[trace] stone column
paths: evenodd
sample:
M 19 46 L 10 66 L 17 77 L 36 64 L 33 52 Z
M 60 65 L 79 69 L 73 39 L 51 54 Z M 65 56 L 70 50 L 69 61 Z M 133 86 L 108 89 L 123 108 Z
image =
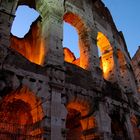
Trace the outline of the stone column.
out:
M 67 114 L 67 111 L 63 104 L 61 102 L 61 92 L 54 89 L 52 91 L 51 109 L 51 140 L 64 140 L 65 138 L 62 133 L 63 129 L 64 129 L 64 125 L 62 125 L 66 122 L 64 122 Z
M 2 0 L 4 1 L 0 1 L 0 62 L 4 60 L 4 59 L 7 54 L 7 50 L 6 48 L 10 46 L 10 36 L 11 28 L 15 15 L 15 11 L 18 1 L 19 0 L 14 0 L 10 1 L 6 0 Z
M 117 57 L 116 61 L 116 65 L 117 63 L 116 69 L 118 73 L 118 79 L 120 87 L 122 87 L 123 90 L 127 93 L 134 93 L 136 96 L 137 91 L 136 82 L 135 83 L 135 78 L 132 67 L 130 58 L 128 57 L 127 52 L 123 51 L 125 50 L 117 49 L 115 51 L 115 56 Z M 117 48 L 118 48 L 118 45 L 115 39 L 114 42 L 114 46 Z
M 130 65 L 126 62 L 126 64 L 122 65 L 120 65 L 120 82 L 122 85 L 126 93 L 134 93 L 137 97 L 137 90 L 136 83 L 134 77 L 133 71 Z
M 96 117 L 98 132 L 101 140 L 112 140 L 111 135 L 111 120 L 108 114 L 107 113 L 105 106 L 105 103 L 101 102 L 99 104 L 99 110 L 94 113 L 95 119 Z
M 133 126 L 132 125 L 130 120 L 130 116 L 131 115 L 127 114 L 125 116 L 126 121 L 125 122 L 125 128 L 126 126 L 128 136 L 130 140 L 134 140 Z
M 49 80 L 47 84 L 49 85 L 48 89 L 46 89 L 46 92 L 49 92 L 50 96 L 50 107 L 48 109 L 49 112 L 46 114 L 49 114 L 50 120 L 50 122 L 47 122 L 46 125 L 47 127 L 49 124 L 50 130 L 50 135 L 48 139 L 46 136 L 47 140 L 50 138 L 50 140 L 65 140 L 65 130 L 66 132 L 65 126 L 67 111 L 62 100 L 62 94 L 65 94 L 63 93 L 64 85 L 65 75 L 63 70 L 61 70 L 58 66 L 58 68 L 51 66 L 47 68 L 47 74 L 49 77 L 48 81 Z M 47 93 L 46 94 L 47 96 Z M 45 140 L 45 137 L 44 138 Z
M 0 20 L 1 18 L 0 25 L 0 45 L 3 46 L 9 47 L 10 43 L 9 38 L 11 30 L 11 28 L 15 15 L 15 11 L 18 1 L 19 0 L 7 1 L 9 0 L 5 0 L 1 2 L 0 3 Z
M 42 17 L 42 35 L 45 41 L 46 52 L 45 61 L 45 65 L 49 64 L 58 65 L 62 66 L 64 62 L 63 53 L 62 40 L 63 42 L 63 17 L 64 11 L 63 0 L 46 0 L 48 1 L 42 0 L 37 2 L 37 9 L 40 13 Z

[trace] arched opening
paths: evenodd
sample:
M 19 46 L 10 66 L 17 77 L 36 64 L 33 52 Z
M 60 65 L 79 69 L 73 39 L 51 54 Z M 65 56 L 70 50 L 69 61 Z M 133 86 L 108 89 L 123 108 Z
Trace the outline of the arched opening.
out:
M 131 119 L 131 123 L 133 128 L 134 139 L 137 140 L 139 140 L 140 138 L 140 117 L 135 116 L 137 115 L 132 115 Z
M 44 61 L 45 52 L 44 41 L 44 40 L 41 34 L 42 34 L 41 27 L 41 21 L 39 15 L 35 10 L 30 8 L 27 6 L 19 6 L 17 9 L 16 13 L 16 17 L 13 24 L 12 28 L 11 43 L 10 47 L 12 48 L 21 54 L 30 61 L 37 64 L 42 65 Z M 23 28 L 24 27 L 26 28 Z
M 64 23 L 64 30 L 63 34 L 64 32 L 63 37 L 64 35 L 63 40 L 63 44 L 64 48 L 63 46 L 64 56 L 64 60 L 67 62 L 72 63 L 79 66 L 80 64 L 80 60 L 79 62 L 80 58 L 80 55 L 78 45 L 78 36 L 77 32 L 74 27 L 69 24 L 65 22 Z
M 35 139 L 40 138 L 41 130 L 39 123 L 42 120 L 43 116 L 43 112 L 42 108 L 40 104 L 40 100 L 33 95 L 33 94 L 28 88 L 24 87 L 16 91 L 11 92 L 0 101 L 0 138 L 8 140 L 15 139 L 13 138 L 20 139 Z
M 79 103 L 73 102 L 72 102 L 67 105 L 68 114 L 66 120 L 66 125 L 67 131 L 66 140 L 85 140 L 89 138 L 95 139 L 98 138 L 97 132 L 96 129 L 97 127 L 96 122 L 94 117 L 92 116 L 84 117 L 87 115 L 88 111 L 89 111 L 87 107 L 84 106 Z
M 90 45 L 89 47 L 88 40 L 87 29 L 85 24 L 83 20 L 77 15 L 73 13 L 69 13 L 71 12 L 65 14 L 63 20 L 64 18 L 64 21 L 72 26 L 76 29 L 78 36 L 78 43 L 76 45 L 78 44 L 77 49 L 78 47 L 79 49 L 80 55 L 77 56 L 79 57 L 75 57 L 75 56 L 72 51 L 70 50 L 72 49 L 64 48 L 64 55 L 65 61 L 72 63 L 81 67 L 84 69 L 87 69 L 88 67 L 88 63 L 89 63 L 88 59 L 89 59 L 88 53 L 89 49 Z M 69 37 L 71 37 L 69 36 L 75 37 L 75 35 L 68 33 L 67 34 Z M 78 52 L 76 49 L 77 52 L 73 52 L 77 54 L 78 54 Z M 67 43 L 70 44 L 70 43 L 71 42 Z M 76 36 L 77 38 L 77 35 Z
M 68 113 L 67 117 L 66 121 L 67 119 L 66 123 L 66 127 L 68 131 L 66 136 L 66 140 L 82 140 L 82 136 L 83 138 L 82 133 L 82 128 L 80 120 L 81 116 L 81 115 L 82 114 L 74 109 L 68 109 Z
M 113 140 L 129 140 L 126 127 L 125 128 L 125 124 L 124 120 L 122 120 L 120 119 L 120 115 L 117 113 L 113 113 L 111 116 L 111 128 L 112 136 Z
M 102 32 L 98 32 L 97 37 L 97 45 L 99 48 L 100 64 L 100 66 L 103 71 L 103 75 L 106 80 L 108 80 L 114 67 L 114 63 L 112 51 L 112 47 L 108 39 Z

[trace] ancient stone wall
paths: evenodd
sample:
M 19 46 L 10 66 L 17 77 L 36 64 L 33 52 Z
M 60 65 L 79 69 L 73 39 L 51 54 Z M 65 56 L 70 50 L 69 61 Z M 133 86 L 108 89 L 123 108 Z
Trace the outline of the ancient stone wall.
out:
M 132 68 L 131 59 L 128 52 L 124 38 L 122 33 L 118 31 L 113 21 L 110 13 L 101 0 L 84 0 L 80 1 L 76 0 L 25 0 L 9 0 L 4 1 L 0 1 L 0 19 L 4 19 L 0 23 L 0 98 L 0 118 L 6 118 L 0 121 L 0 138 L 8 140 L 8 136 L 17 137 L 20 139 L 67 140 L 138 140 L 140 136 L 139 130 L 140 116 L 140 105 L 135 76 Z M 39 19 L 32 25 L 30 31 L 24 38 L 20 39 L 16 37 L 10 36 L 10 31 L 16 7 L 23 4 L 34 8 L 40 13 L 41 19 Z M 72 52 L 68 49 L 63 47 L 62 43 L 63 39 L 63 25 L 65 21 L 76 28 L 79 38 L 79 42 L 80 58 L 76 59 Z M 9 132 L 8 127 L 12 125 L 13 130 Z M 99 49 L 101 53 L 100 57 L 98 54 Z M 13 116 L 17 113 L 18 117 Z M 41 61 L 37 62 L 41 57 Z
M 140 54 L 140 47 L 139 47 L 136 53 L 133 57 L 132 60 L 132 64 L 135 75 L 137 82 L 138 93 L 139 91 L 140 93 L 140 56 L 139 58 Z

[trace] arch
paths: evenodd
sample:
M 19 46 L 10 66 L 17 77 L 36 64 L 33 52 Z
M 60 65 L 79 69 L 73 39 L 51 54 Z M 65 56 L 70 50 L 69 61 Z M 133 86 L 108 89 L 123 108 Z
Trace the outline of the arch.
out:
M 101 32 L 98 32 L 97 35 L 97 45 L 100 51 L 100 58 L 101 56 L 100 66 L 103 71 L 103 75 L 106 80 L 108 80 L 110 77 L 111 73 L 114 68 L 115 65 L 113 57 L 113 53 L 112 50 L 113 50 L 110 41 L 109 43 L 109 39 Z
M 78 111 L 74 109 L 70 109 L 69 107 L 67 116 L 66 121 L 66 127 L 68 130 L 66 137 L 66 140 L 74 140 L 72 139 L 78 140 L 82 140 L 82 128 L 80 120 L 80 116 L 81 116 L 80 112 L 78 112 Z
M 89 40 L 88 31 L 88 27 L 87 29 L 86 23 L 80 16 L 76 14 L 71 12 L 67 12 L 64 16 L 63 18 L 65 22 L 66 22 L 73 26 L 77 31 L 79 39 L 79 47 L 78 45 L 80 52 L 80 58 L 79 58 L 76 60 L 72 62 L 72 63 L 77 65 L 83 68 L 83 69 L 87 69 L 88 68 L 89 58 L 89 54 L 88 54 L 90 49 Z M 64 60 L 67 61 L 67 59 Z M 66 53 L 65 55 L 67 55 Z
M 41 103 L 40 99 L 35 96 L 27 87 L 21 87 L 23 88 L 16 90 L 18 91 L 13 91 L 3 98 L 0 103 L 0 137 L 2 133 L 3 128 L 5 132 L 8 132 L 8 134 L 3 136 L 4 137 L 8 135 L 9 133 L 13 134 L 13 136 L 18 133 L 19 130 L 20 132 L 20 134 L 23 135 L 27 135 L 34 136 L 38 135 L 41 131 L 42 130 L 38 127 L 36 127 L 33 125 L 41 121 L 43 117 L 43 110 L 40 104 Z
M 28 33 L 26 34 L 24 38 L 19 38 L 13 35 L 11 35 L 11 43 L 10 47 L 12 48 L 22 55 L 27 59 L 30 61 L 39 65 L 43 65 L 44 61 L 45 54 L 46 50 L 45 49 L 44 40 L 42 36 L 42 31 L 41 27 L 42 25 L 41 24 L 40 17 L 36 19 L 37 20 L 33 22 Z
M 101 52 L 101 55 L 105 54 L 112 50 L 112 47 L 110 43 L 108 38 L 101 32 L 98 32 L 97 39 L 97 45 L 99 48 Z
M 65 139 L 70 140 L 74 140 L 72 139 L 79 140 L 85 140 L 88 136 L 93 138 L 97 137 L 95 133 L 90 132 L 89 134 L 89 131 L 95 129 L 97 126 L 95 118 L 92 116 L 88 115 L 91 108 L 89 105 L 90 104 L 85 102 L 87 101 L 82 101 L 82 99 L 76 99 L 78 100 L 71 101 L 66 105 L 67 111 L 68 109 L 68 114 L 66 120 L 66 128 L 68 129 L 67 138 Z

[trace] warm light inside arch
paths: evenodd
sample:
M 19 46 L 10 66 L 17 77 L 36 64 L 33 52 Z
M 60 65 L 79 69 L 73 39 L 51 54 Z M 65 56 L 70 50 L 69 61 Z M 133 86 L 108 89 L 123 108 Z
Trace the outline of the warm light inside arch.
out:
M 75 110 L 81 114 L 81 117 L 86 116 L 89 112 L 89 107 L 87 106 L 81 105 L 80 103 L 76 102 L 72 102 L 68 104 L 67 107 L 68 111 L 70 109 L 74 109 Z M 92 117 L 90 117 L 87 119 L 80 120 L 81 126 L 82 126 L 82 130 L 84 130 L 92 128 L 96 126 L 95 121 L 96 120 Z
M 84 36 L 82 35 L 85 35 L 87 31 L 86 26 L 84 22 L 80 17 L 80 16 L 77 15 L 73 13 L 69 12 L 65 14 L 63 18 L 66 23 L 68 23 L 76 29 L 78 36 L 79 39 L 78 44 L 77 48 L 78 47 L 79 47 L 80 57 L 76 59 L 75 58 L 75 57 L 71 51 L 71 50 L 67 48 L 68 49 L 64 48 L 64 60 L 67 62 L 69 62 L 78 66 L 84 69 L 87 69 L 88 67 L 88 63 L 89 63 L 88 59 L 88 55 L 86 53 L 88 49 L 88 47 L 90 47 L 88 43 L 88 39 L 86 38 L 87 36 L 82 37 Z M 71 34 L 70 36 L 72 36 Z
M 35 137 L 42 133 L 42 129 L 40 127 L 40 122 L 43 118 L 44 115 L 40 99 L 35 96 L 27 87 L 22 87 L 22 88 L 15 91 L 13 91 L 3 98 L 0 102 L 0 131 L 2 128 L 4 132 L 8 132 L 8 134 L 13 134 L 14 137 L 14 134 L 27 135 L 33 137 Z M 1 135 L 3 140 L 4 138 L 8 135 Z M 21 131 L 20 132 L 20 133 L 17 132 Z M 36 125 L 37 124 L 39 125 Z
M 43 116 L 43 112 L 42 108 L 40 104 L 41 101 L 37 98 L 35 96 L 27 87 L 22 87 L 22 88 L 16 91 L 13 91 L 6 96 L 2 101 L 1 99 L 1 109 L 2 107 L 3 111 L 6 111 L 5 107 L 7 107 L 9 108 L 8 104 L 9 105 L 13 105 L 15 102 L 18 106 L 17 102 L 21 102 L 27 106 L 29 106 L 29 108 L 24 108 L 26 109 L 27 109 L 29 114 L 32 118 L 32 121 L 29 123 L 34 123 L 39 121 L 42 120 Z M 23 108 L 20 108 L 20 103 L 18 107 L 17 105 L 17 107 L 19 110 L 19 111 L 23 109 Z M 22 116 L 22 114 L 19 114 L 22 119 L 25 119 Z M 11 113 L 11 114 L 6 114 L 8 115 L 12 115 L 12 113 L 12 111 L 8 113 Z M 23 120 L 21 120 L 21 122 L 26 122 Z M 21 125 L 25 125 L 24 123 Z M 0 112 L 1 113 L 3 114 L 3 112 Z M 0 116 L 3 117 L 5 116 Z M 9 121 L 11 120 L 6 120 Z M 15 105 L 14 106 L 16 107 Z
M 29 31 L 24 37 L 20 38 L 13 35 L 11 35 L 11 43 L 10 47 L 12 48 L 22 55 L 30 61 L 39 65 L 43 65 L 44 61 L 45 53 L 46 52 L 45 48 L 44 37 L 43 39 L 42 34 L 40 18 L 38 16 L 38 19 L 35 19 L 37 20 L 33 22 L 31 26 Z M 26 11 L 28 11 L 30 13 L 31 8 L 27 7 L 28 6 L 20 6 L 20 9 L 24 10 L 25 7 L 27 8 Z M 14 25 L 17 24 L 16 20 L 16 16 L 15 19 L 14 23 L 13 23 L 14 28 L 17 28 Z M 18 15 L 17 20 L 19 19 L 19 15 L 17 14 Z M 30 23 L 27 23 L 25 27 L 28 25 Z M 21 11 L 17 9 L 19 12 Z M 24 25 L 20 25 L 22 26 Z M 21 28 L 23 27 L 19 27 Z
M 97 37 L 97 45 L 99 48 L 101 55 L 100 53 L 101 57 L 101 62 L 100 64 L 103 71 L 104 78 L 107 79 L 109 78 L 111 70 L 112 71 L 114 67 L 113 55 L 112 52 L 112 47 L 108 39 L 102 32 L 98 32 Z

